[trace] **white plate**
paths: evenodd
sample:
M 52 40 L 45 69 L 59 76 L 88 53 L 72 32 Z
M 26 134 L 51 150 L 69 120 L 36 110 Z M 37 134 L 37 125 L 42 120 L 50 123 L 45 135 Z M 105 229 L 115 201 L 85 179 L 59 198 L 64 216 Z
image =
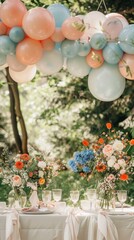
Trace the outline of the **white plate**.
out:
M 41 214 L 50 214 L 54 212 L 48 209 L 47 210 L 43 210 L 33 211 L 29 211 L 23 212 L 23 211 L 20 213 L 25 214 L 30 214 L 28 215 L 32 214 L 36 215 Z

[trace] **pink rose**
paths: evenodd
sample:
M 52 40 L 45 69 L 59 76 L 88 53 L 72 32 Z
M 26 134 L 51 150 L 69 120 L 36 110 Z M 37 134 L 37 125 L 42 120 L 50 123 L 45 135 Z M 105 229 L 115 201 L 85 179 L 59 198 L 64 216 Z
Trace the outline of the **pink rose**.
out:
M 13 186 L 20 186 L 22 184 L 21 177 L 18 175 L 14 175 L 12 179 L 13 183 Z
M 120 171 L 121 176 L 123 174 L 127 172 L 123 169 L 121 170 Z
M 106 178 L 110 180 L 115 180 L 115 176 L 112 174 L 111 174 Z
M 115 162 L 114 167 L 117 171 L 120 167 L 121 166 L 117 163 L 116 164 Z
M 104 155 L 108 156 L 108 157 L 112 155 L 113 151 L 113 149 L 112 145 L 108 144 L 103 148 L 103 151 Z

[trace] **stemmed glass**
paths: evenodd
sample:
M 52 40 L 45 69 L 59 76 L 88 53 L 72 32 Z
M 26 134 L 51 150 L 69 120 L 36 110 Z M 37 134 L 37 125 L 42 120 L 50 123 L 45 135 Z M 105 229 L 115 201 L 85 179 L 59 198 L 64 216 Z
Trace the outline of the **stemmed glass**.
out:
M 76 203 L 78 202 L 80 193 L 78 192 L 80 191 L 76 190 L 74 191 L 70 191 L 70 198 L 73 203 L 74 207 L 75 207 Z
M 95 207 L 97 195 L 96 193 L 96 189 L 87 189 L 87 192 L 86 190 L 87 197 L 90 202 L 90 209 L 94 208 L 93 207 L 93 202 Z
M 117 192 L 117 196 L 119 201 L 121 204 L 122 212 L 123 210 L 123 205 L 127 199 L 127 191 L 125 190 L 118 190 Z
M 53 195 L 53 199 L 57 202 L 59 202 L 61 200 L 62 196 L 62 189 L 53 189 L 52 191 Z
M 42 193 L 42 197 L 43 203 L 47 205 L 51 200 L 51 191 L 49 190 L 44 190 Z

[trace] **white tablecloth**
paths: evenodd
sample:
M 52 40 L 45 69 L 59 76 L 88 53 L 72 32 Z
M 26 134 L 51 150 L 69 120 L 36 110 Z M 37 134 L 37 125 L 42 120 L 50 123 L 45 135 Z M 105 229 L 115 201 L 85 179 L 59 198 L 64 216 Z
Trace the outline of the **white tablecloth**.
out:
M 64 240 L 64 231 L 66 223 L 67 216 L 66 216 L 55 214 L 32 215 L 20 214 L 19 218 L 20 224 L 20 232 L 21 240 Z M 118 234 L 118 240 L 134 240 L 133 238 L 131 238 L 132 234 L 134 230 L 134 215 L 110 215 L 110 218 L 116 227 Z M 96 240 L 97 236 L 97 214 L 93 215 L 92 216 L 88 214 L 89 215 L 78 216 L 80 226 L 79 229 L 77 240 Z M 0 240 L 6 240 L 5 230 L 6 226 L 6 215 L 4 215 L 6 214 L 0 215 Z M 17 239 L 12 239 L 15 240 L 19 240 Z

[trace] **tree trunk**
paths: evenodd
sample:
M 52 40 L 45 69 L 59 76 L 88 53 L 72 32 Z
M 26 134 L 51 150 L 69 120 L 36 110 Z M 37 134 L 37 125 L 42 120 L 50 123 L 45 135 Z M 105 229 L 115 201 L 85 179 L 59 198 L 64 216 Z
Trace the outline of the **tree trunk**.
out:
M 17 148 L 17 149 L 19 152 L 20 153 L 28 153 L 27 144 L 27 142 L 28 138 L 25 124 L 23 116 L 21 111 L 20 102 L 18 87 L 18 85 L 11 77 L 9 73 L 9 68 L 7 68 L 6 71 L 7 74 L 6 77 L 8 83 L 10 98 L 10 106 L 11 118 L 13 131 Z M 21 134 L 20 136 L 19 132 L 18 123 L 20 124 Z

